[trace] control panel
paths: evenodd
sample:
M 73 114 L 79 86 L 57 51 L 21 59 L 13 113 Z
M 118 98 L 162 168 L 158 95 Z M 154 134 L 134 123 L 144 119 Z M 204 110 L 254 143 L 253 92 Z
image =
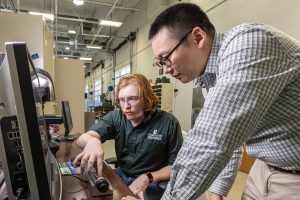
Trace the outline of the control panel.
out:
M 14 116 L 5 116 L 0 119 L 1 130 L 1 134 L 4 146 L 4 155 L 6 162 L 2 163 L 5 174 L 5 179 L 10 181 L 13 194 L 18 198 L 26 198 L 30 195 L 28 182 L 27 178 L 24 158 L 23 151 L 20 134 L 18 124 L 17 118 L 14 114 Z

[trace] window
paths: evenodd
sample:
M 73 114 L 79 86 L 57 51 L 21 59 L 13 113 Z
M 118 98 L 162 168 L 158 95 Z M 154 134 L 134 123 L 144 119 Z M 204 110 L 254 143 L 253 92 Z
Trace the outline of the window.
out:
M 100 78 L 99 80 L 95 80 L 94 89 L 94 98 L 95 102 L 99 102 L 100 104 L 100 96 L 102 93 L 102 88 L 101 90 L 102 86 L 102 81 Z
M 121 78 L 126 75 L 131 73 L 130 69 L 130 65 L 128 65 L 120 69 L 115 72 L 115 87 L 117 86 Z

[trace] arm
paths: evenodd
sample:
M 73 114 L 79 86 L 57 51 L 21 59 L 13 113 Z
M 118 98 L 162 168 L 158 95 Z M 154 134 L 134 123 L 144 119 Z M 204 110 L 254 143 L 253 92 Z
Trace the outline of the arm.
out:
M 223 200 L 223 196 L 220 195 L 212 192 L 210 194 L 209 200 Z
M 88 131 L 80 136 L 77 141 L 78 146 L 84 150 L 79 154 L 78 154 L 74 161 L 75 163 L 79 161 L 81 162 L 80 167 L 83 171 L 87 166 L 87 170 L 90 172 L 96 162 L 97 166 L 98 175 L 102 175 L 103 164 L 104 154 L 101 144 L 100 137 L 101 137 L 97 132 L 93 131 Z
M 180 125 L 178 121 L 173 115 L 167 114 L 166 117 L 168 123 L 165 124 L 165 128 L 167 132 L 167 141 L 169 141 L 165 144 L 167 147 L 167 151 L 165 152 L 167 155 L 167 159 L 168 157 L 167 163 L 168 165 L 156 171 L 152 171 L 151 173 L 153 177 L 153 183 L 156 183 L 162 181 L 170 180 L 171 171 L 172 165 L 174 162 L 176 158 L 177 154 L 181 147 L 183 140 Z M 146 189 L 149 183 L 149 181 L 148 177 L 144 174 L 142 174 L 130 185 L 130 189 L 141 198 L 143 193 Z
M 149 184 L 150 184 L 149 179 L 146 174 L 142 174 L 137 178 L 135 180 L 129 187 L 132 192 L 140 197 L 140 199 L 143 199 L 143 194 L 147 188 Z M 170 178 L 171 170 L 171 166 L 169 165 L 167 166 L 166 166 L 157 171 L 151 173 L 153 177 L 153 183 L 156 183 L 162 181 L 171 179 Z
M 241 149 L 243 148 L 238 148 L 238 149 L 234 151 L 233 156 L 232 156 L 230 161 L 229 162 L 210 187 L 209 191 L 213 193 L 212 194 L 224 196 L 227 196 L 233 184 L 239 168 L 242 153 Z
M 93 125 L 88 132 L 85 133 L 80 136 L 77 141 L 78 146 L 84 150 L 75 158 L 74 162 L 81 161 L 81 169 L 85 169 L 87 166 L 87 170 L 91 170 L 96 162 L 97 168 L 98 176 L 102 175 L 103 164 L 104 154 L 103 149 L 101 143 L 105 142 L 105 141 L 110 139 L 114 139 L 115 130 L 114 125 L 118 123 L 115 121 L 117 112 L 110 112 L 96 124 Z

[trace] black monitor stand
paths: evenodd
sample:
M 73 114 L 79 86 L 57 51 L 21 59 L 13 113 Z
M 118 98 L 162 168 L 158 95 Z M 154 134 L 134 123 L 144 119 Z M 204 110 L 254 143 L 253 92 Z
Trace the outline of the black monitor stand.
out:
M 50 133 L 50 125 L 53 124 L 62 124 L 63 122 L 63 117 L 59 115 L 45 115 L 44 118 L 46 125 L 46 131 L 48 136 L 49 146 L 50 149 L 54 156 L 59 149 L 59 143 L 53 139 Z
M 58 136 L 55 138 L 53 138 L 57 141 L 73 141 L 77 138 L 75 136 L 71 135 L 66 131 L 65 130 L 65 134 L 62 136 L 63 135 Z
M 69 101 L 62 101 L 62 112 L 63 120 L 64 124 L 65 132 L 64 136 L 61 136 L 57 137 L 57 141 L 72 141 L 76 139 L 76 137 L 72 135 L 70 135 L 71 129 L 73 128 L 73 124 L 71 114 L 70 106 Z

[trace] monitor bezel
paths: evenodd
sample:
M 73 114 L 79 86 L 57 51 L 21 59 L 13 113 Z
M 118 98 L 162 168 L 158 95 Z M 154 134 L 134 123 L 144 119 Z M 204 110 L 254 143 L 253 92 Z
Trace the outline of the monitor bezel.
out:
M 15 107 L 18 120 L 22 143 L 25 162 L 31 197 L 31 199 L 51 199 L 51 192 L 49 177 L 51 172 L 47 172 L 45 161 L 46 157 L 44 155 L 41 138 L 39 121 L 38 116 L 36 111 L 36 107 L 32 85 L 29 60 L 30 58 L 28 50 L 25 42 L 8 42 L 10 43 L 5 43 L 6 47 L 8 62 L 10 70 L 13 91 L 15 98 Z
M 67 137 L 68 137 L 71 132 L 71 131 L 73 128 L 73 123 L 72 118 L 70 105 L 69 101 L 62 101 L 62 112 L 64 124 L 65 132 L 64 136 Z M 65 108 L 68 107 L 68 109 Z M 71 128 L 70 126 L 71 124 Z M 67 111 L 68 110 L 70 111 Z

